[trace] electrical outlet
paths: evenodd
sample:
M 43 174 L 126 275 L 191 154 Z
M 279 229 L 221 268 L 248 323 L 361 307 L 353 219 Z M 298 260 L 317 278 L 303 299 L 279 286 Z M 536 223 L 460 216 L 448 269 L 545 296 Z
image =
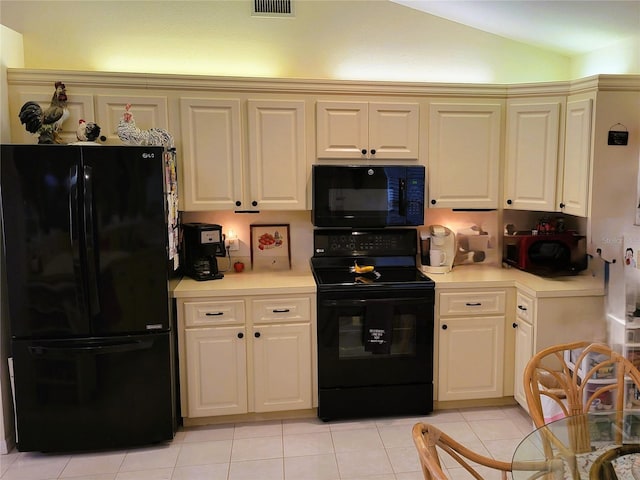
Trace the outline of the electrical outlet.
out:
M 229 251 L 238 251 L 239 249 L 239 240 L 236 238 L 229 238 L 227 239 Z

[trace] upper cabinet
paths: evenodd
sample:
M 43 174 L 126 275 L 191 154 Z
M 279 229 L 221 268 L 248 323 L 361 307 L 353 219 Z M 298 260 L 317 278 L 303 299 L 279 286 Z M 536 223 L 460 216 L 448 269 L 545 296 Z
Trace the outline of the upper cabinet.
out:
M 506 152 L 505 191 L 504 208 L 556 212 L 586 217 L 588 213 L 591 153 L 592 98 L 573 99 L 557 98 L 508 101 Z
M 243 199 L 243 176 L 241 143 L 242 135 L 240 115 L 240 100 L 232 99 L 180 98 L 182 139 L 183 177 L 184 211 L 209 210 L 236 210 L 236 201 Z
M 543 211 L 556 211 L 556 191 L 559 157 L 560 114 L 564 100 L 560 98 L 547 99 L 515 100 L 507 102 L 506 152 L 505 193 L 504 208 Z
M 428 178 L 430 207 L 473 209 L 498 209 L 499 176 L 502 103 L 434 103 L 429 104 L 429 133 Z
M 242 150 L 243 135 L 241 119 L 241 101 L 237 99 L 182 98 L 180 102 L 183 147 L 184 209 L 188 211 L 207 210 L 304 210 L 306 205 L 306 186 L 305 105 L 303 101 L 269 100 L 248 100 L 247 105 L 247 129 L 248 151 L 245 159 Z
M 567 105 L 563 177 L 560 207 L 564 213 L 585 217 L 589 215 L 588 209 L 590 189 L 592 117 L 593 102 L 591 97 L 573 101 L 569 98 Z
M 415 103 L 353 102 L 317 101 L 317 158 L 322 159 L 385 159 L 418 160 L 419 128 L 419 105 Z
M 236 204 L 236 210 L 266 209 L 271 210 L 304 210 L 306 205 L 306 189 L 307 169 L 305 127 L 305 101 L 269 100 L 248 100 L 248 137 L 249 141 L 248 184 L 250 188 L 241 205 Z

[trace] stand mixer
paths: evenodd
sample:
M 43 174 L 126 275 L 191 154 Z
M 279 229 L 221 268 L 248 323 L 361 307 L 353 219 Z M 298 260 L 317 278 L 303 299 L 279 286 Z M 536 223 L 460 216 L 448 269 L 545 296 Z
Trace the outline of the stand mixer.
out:
M 441 225 L 431 225 L 426 232 L 421 232 L 420 236 L 421 258 L 422 270 L 427 273 L 446 273 L 451 271 L 454 260 L 456 247 L 455 236 L 453 232 L 448 228 Z

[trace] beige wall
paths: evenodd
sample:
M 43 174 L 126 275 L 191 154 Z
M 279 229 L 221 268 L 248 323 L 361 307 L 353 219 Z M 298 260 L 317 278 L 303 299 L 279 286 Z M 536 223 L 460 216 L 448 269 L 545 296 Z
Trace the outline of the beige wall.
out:
M 43 1 L 1 0 L 0 5 L 0 23 L 24 34 L 26 68 L 66 70 L 112 71 L 331 79 L 355 79 L 435 82 L 509 83 L 566 80 L 570 77 L 570 58 L 490 34 L 384 0 L 295 0 L 295 18 L 259 18 L 250 16 L 250 0 L 182 1 Z

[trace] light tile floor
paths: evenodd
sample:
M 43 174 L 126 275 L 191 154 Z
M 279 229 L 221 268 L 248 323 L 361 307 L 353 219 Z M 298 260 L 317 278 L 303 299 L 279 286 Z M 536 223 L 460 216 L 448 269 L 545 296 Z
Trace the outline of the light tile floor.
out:
M 324 423 L 317 419 L 307 419 L 181 428 L 172 442 L 145 448 L 68 455 L 16 452 L 0 456 L 0 480 L 42 480 L 59 479 L 82 480 L 387 480 L 423 480 L 411 435 L 411 426 L 418 421 L 425 421 L 433 424 L 474 450 L 499 459 L 510 460 L 515 447 L 531 429 L 531 420 L 519 406 L 506 407 L 474 408 L 438 411 L 423 417 L 404 417 Z M 465 470 L 445 463 L 453 480 L 470 478 Z

